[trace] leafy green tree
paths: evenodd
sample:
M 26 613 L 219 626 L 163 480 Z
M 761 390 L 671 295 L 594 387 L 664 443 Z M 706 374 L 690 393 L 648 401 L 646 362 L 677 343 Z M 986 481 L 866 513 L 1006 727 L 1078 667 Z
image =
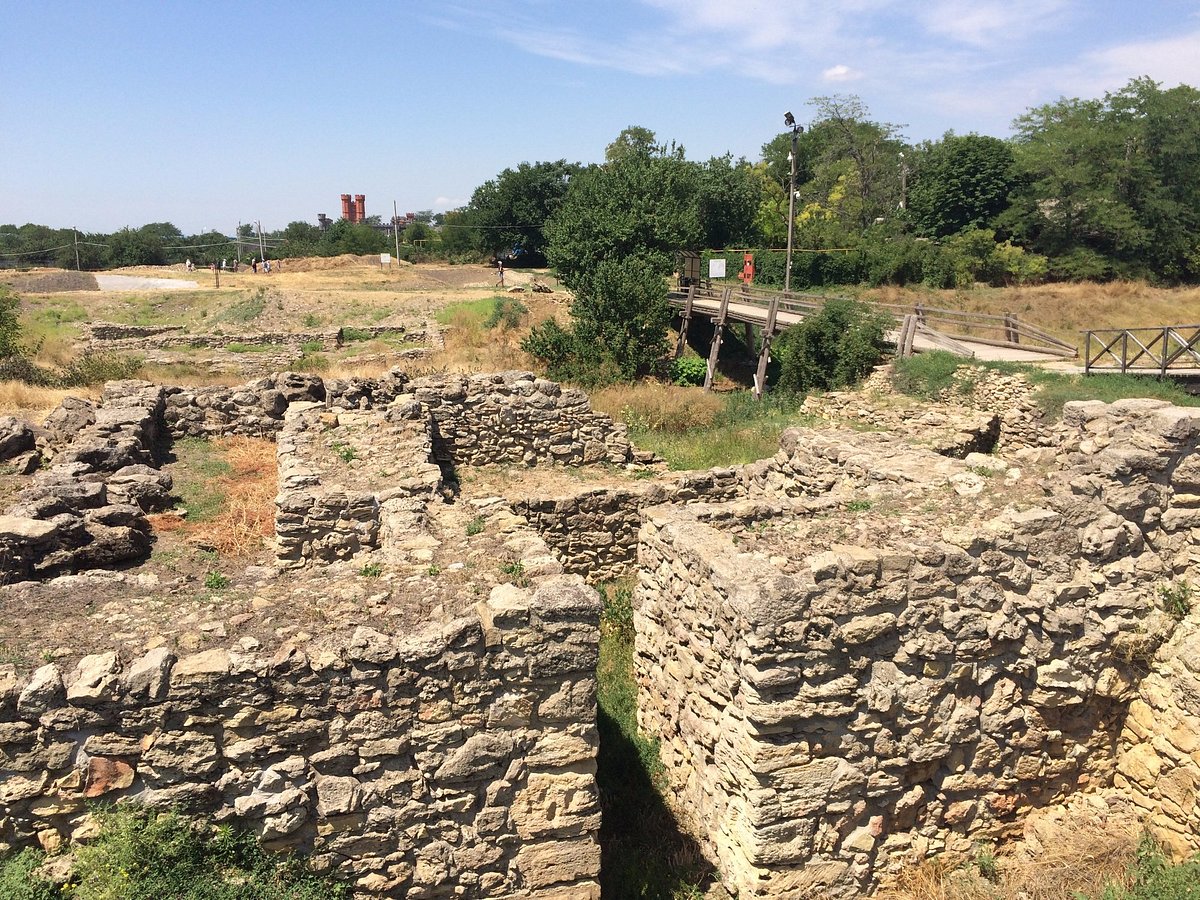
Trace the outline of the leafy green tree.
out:
M 107 241 L 109 264 L 114 267 L 149 265 L 164 265 L 167 259 L 161 237 L 152 231 L 141 229 L 135 230 L 127 227 L 110 235 Z
M 546 228 L 547 255 L 562 281 L 575 292 L 569 330 L 548 322 L 534 329 L 523 347 L 548 362 L 552 372 L 572 372 L 595 382 L 614 377 L 631 378 L 650 367 L 663 353 L 670 312 L 666 300 L 666 280 L 680 249 L 699 246 L 702 238 L 701 168 L 684 160 L 678 149 L 657 146 L 652 132 L 642 129 L 637 142 L 624 147 L 609 163 L 584 170 L 573 179 L 563 203 Z
M 572 179 L 582 168 L 577 164 L 560 160 L 555 162 L 522 163 L 515 169 L 505 169 L 496 178 L 485 183 L 476 189 L 468 206 L 476 245 L 483 252 L 493 254 L 517 250 L 527 254 L 535 264 L 544 259 L 546 239 L 544 233 L 545 224 L 556 212 L 567 193 Z
M 449 256 L 479 255 L 479 250 L 471 212 L 467 209 L 451 210 L 443 214 L 440 234 L 442 251 Z
M 427 242 L 432 239 L 434 233 L 431 227 L 423 222 L 415 221 L 404 229 L 401 235 L 401 239 L 404 243 L 411 244 L 416 244 L 420 242 Z
M 330 226 L 322 238 L 322 249 L 326 255 L 339 255 L 343 254 L 366 255 L 386 252 L 391 244 L 391 237 L 386 233 L 375 229 L 365 223 L 352 223 L 340 218 Z
M 820 148 L 810 182 L 817 194 L 828 193 L 833 182 L 840 180 L 847 187 L 838 215 L 847 225 L 861 232 L 879 219 L 893 216 L 900 204 L 900 155 L 907 147 L 899 136 L 901 126 L 871 121 L 866 107 L 857 96 L 816 97 L 808 102 L 817 111 L 811 138 Z
M 631 158 L 640 158 L 644 159 L 661 155 L 661 149 L 657 144 L 656 132 L 642 126 L 630 126 L 622 130 L 615 140 L 606 147 L 605 156 L 605 161 L 610 164 L 623 162 Z
M 281 236 L 284 242 L 278 254 L 285 257 L 295 257 L 317 255 L 322 239 L 322 233 L 319 227 L 307 222 L 298 220 L 289 223 L 282 231 Z
M 705 248 L 714 249 L 737 246 L 746 247 L 754 244 L 757 234 L 755 222 L 764 194 L 763 180 L 745 160 L 734 161 L 731 155 L 727 154 L 698 165 L 699 212 L 703 234 L 702 240 Z
M 1165 91 L 1149 79 L 1136 79 L 1121 90 L 1098 100 L 1065 99 L 1034 109 L 1015 121 L 1014 147 L 1020 181 L 1010 209 L 997 223 L 1023 245 L 1051 256 L 1054 270 L 1060 277 L 1100 277 L 1113 274 L 1142 275 L 1173 281 L 1196 280 L 1200 271 L 1200 91 L 1184 85 Z
M 921 146 L 915 155 L 913 177 L 907 200 L 910 218 L 918 233 L 931 237 L 944 237 L 967 229 L 988 227 L 1007 207 L 1009 195 L 1016 185 L 1014 156 L 1010 145 L 997 138 L 972 134 L 959 136 L 949 132 L 938 142 Z

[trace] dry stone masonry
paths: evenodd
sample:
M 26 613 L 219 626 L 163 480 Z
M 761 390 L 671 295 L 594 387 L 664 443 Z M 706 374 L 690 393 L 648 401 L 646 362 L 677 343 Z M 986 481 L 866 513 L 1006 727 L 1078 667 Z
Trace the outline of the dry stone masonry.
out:
M 337 603 L 339 620 L 269 645 L 207 631 L 204 646 L 164 642 L 140 652 L 104 650 L 30 670 L 0 665 L 0 849 L 84 840 L 93 833 L 90 800 L 176 805 L 253 828 L 268 847 L 300 849 L 369 896 L 574 899 L 599 897 L 595 679 L 599 602 L 584 580 L 637 572 L 635 623 L 640 727 L 659 741 L 679 812 L 739 898 L 854 897 L 871 890 L 910 861 L 1014 835 L 1030 813 L 1075 797 L 1119 791 L 1138 807 L 1153 833 L 1179 854 L 1200 849 L 1200 611 L 1189 608 L 1200 555 L 1200 414 L 1154 401 L 1068 404 L 1061 425 L 1047 426 L 1028 405 L 1028 383 L 985 370 L 963 374 L 954 403 L 913 418 L 900 399 L 865 412 L 862 393 L 809 402 L 808 414 L 855 427 L 787 430 L 774 457 L 745 466 L 634 479 L 624 470 L 646 460 L 630 447 L 624 427 L 591 410 L 584 395 L 523 372 L 411 379 L 396 369 L 377 379 L 325 379 L 286 372 L 230 388 L 163 388 L 136 381 L 109 384 L 99 404 L 68 400 L 38 430 L 0 421 L 0 456 L 28 481 L 0 522 L 0 568 L 10 581 L 135 561 L 151 546 L 145 514 L 173 503 L 171 480 L 157 467 L 171 439 L 249 435 L 275 438 L 279 473 L 274 578 L 329 589 L 311 600 L 314 621 L 335 603 L 332 584 L 379 560 L 406 567 L 404 611 L 384 595 Z M 608 484 L 520 496 L 452 498 L 462 466 L 604 466 Z M 480 532 L 472 549 L 507 574 L 474 575 L 437 549 L 469 524 Z
M 1195 677 L 1182 636 L 1155 653 L 1175 626 L 1162 592 L 1194 568 L 1193 464 L 1200 415 L 1146 400 L 1113 404 L 1072 404 L 1064 419 L 1073 436 L 1060 448 L 1064 465 L 1031 490 L 1021 490 L 1021 473 L 1001 463 L 958 462 L 929 451 L 903 450 L 892 436 L 854 432 L 787 433 L 777 463 L 784 480 L 776 499 L 650 508 L 641 531 L 635 619 L 641 726 L 663 740 L 662 757 L 676 787 L 678 805 L 739 897 L 801 898 L 820 893 L 854 897 L 909 860 L 944 851 L 969 852 L 975 842 L 1013 834 L 1029 809 L 1125 781 L 1137 783 L 1155 831 L 1186 847 L 1196 822 Z M 1124 724 L 1146 665 L 1155 658 L 1160 685 L 1132 706 L 1141 719 Z M 1177 725 L 1165 737 L 1152 734 L 1152 709 Z
M 49 663 L 24 680 L 0 666 L 1 847 L 37 842 L 49 850 L 92 829 L 88 801 L 130 800 L 184 808 L 253 827 L 268 847 L 303 849 L 319 869 L 332 869 L 367 894 L 386 896 L 597 898 L 599 810 L 595 786 L 595 671 L 599 603 L 578 577 L 552 576 L 529 588 L 500 585 L 473 610 L 400 638 L 365 627 L 331 635 L 306 650 L 285 646 L 270 659 L 218 648 L 178 658 L 165 647 L 128 661 L 109 653 L 87 656 L 69 673 Z

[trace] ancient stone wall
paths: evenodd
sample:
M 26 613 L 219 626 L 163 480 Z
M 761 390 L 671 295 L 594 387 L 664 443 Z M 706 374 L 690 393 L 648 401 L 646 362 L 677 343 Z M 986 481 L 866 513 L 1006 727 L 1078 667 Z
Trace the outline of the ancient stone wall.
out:
M 177 659 L 164 647 L 130 661 L 111 653 L 87 656 L 69 673 L 51 663 L 20 679 L 9 666 L 0 668 L 0 848 L 39 843 L 48 849 L 92 829 L 87 802 L 131 799 L 158 805 L 176 805 L 255 829 L 269 847 L 292 847 L 311 852 L 316 866 L 350 878 L 359 890 L 382 896 L 597 898 L 599 808 L 595 786 L 595 671 L 599 603 L 577 577 L 555 576 L 530 589 L 500 584 L 475 611 L 401 638 L 363 627 L 330 635 L 305 649 L 285 645 L 271 660 L 218 648 Z
M 527 372 L 512 371 L 490 375 L 440 376 L 419 379 L 408 385 L 408 391 L 435 422 L 434 448 L 439 460 L 466 465 L 507 463 L 529 465 L 552 463 L 571 465 L 603 463 L 623 464 L 632 457 L 625 426 L 591 410 L 588 398 L 581 390 L 567 389 Z
M 1155 403 L 1070 408 L 1068 420 L 1081 436 L 1065 452 L 1069 467 L 1034 486 L 929 452 L 901 448 L 891 436 L 852 432 L 786 433 L 778 473 L 787 483 L 776 510 L 755 509 L 753 502 L 652 508 L 641 531 L 635 615 L 641 727 L 662 738 L 662 753 L 683 810 L 738 896 L 802 898 L 821 891 L 855 897 L 911 855 L 970 850 L 975 841 L 1012 831 L 1030 808 L 1113 782 L 1122 725 L 1139 678 L 1138 659 L 1150 657 L 1173 625 L 1158 588 L 1188 566 L 1180 524 L 1188 517 L 1172 475 L 1188 472 L 1200 417 Z
M 299 567 L 309 563 L 327 563 L 379 547 L 385 521 L 408 513 L 414 515 L 432 499 L 441 485 L 441 471 L 433 461 L 430 425 L 415 402 L 398 403 L 384 410 L 326 410 L 324 404 L 292 403 L 285 415 L 285 424 L 277 439 L 279 483 L 276 518 L 277 558 L 284 567 Z
M 162 388 L 144 382 L 128 381 L 106 384 L 100 407 L 81 401 L 63 406 L 50 416 L 43 431 L 45 452 L 52 455 L 48 467 L 35 471 L 0 520 L 0 577 L 7 581 L 46 577 L 57 573 L 112 566 L 145 556 L 150 546 L 150 530 L 144 513 L 164 508 L 168 500 L 172 480 L 156 470 L 156 454 L 164 401 Z
M 1131 703 L 1121 738 L 1123 743 L 1114 784 L 1139 807 L 1153 836 L 1180 859 L 1200 853 L 1200 605 L 1193 612 L 1154 658 L 1145 661 L 1150 670 L 1140 683 L 1138 697 Z

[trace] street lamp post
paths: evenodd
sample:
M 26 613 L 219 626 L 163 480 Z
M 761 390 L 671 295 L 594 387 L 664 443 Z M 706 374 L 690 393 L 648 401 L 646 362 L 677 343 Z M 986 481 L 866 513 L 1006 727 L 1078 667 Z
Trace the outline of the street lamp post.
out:
M 791 128 L 792 133 L 791 144 L 791 150 L 789 155 L 790 167 L 788 220 L 784 291 L 789 293 L 792 261 L 794 225 L 794 206 L 796 191 L 797 157 L 797 143 L 799 134 L 803 132 L 803 126 L 797 124 L 791 112 L 785 112 L 785 125 Z

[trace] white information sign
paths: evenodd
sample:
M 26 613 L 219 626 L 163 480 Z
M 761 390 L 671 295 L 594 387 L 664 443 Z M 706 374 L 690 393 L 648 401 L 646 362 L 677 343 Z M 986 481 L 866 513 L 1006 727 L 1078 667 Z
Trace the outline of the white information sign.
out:
M 391 254 L 387 253 L 381 253 L 380 258 L 381 266 L 390 266 L 391 260 Z
M 709 278 L 724 278 L 726 275 L 726 262 L 724 258 L 714 258 L 709 260 Z

